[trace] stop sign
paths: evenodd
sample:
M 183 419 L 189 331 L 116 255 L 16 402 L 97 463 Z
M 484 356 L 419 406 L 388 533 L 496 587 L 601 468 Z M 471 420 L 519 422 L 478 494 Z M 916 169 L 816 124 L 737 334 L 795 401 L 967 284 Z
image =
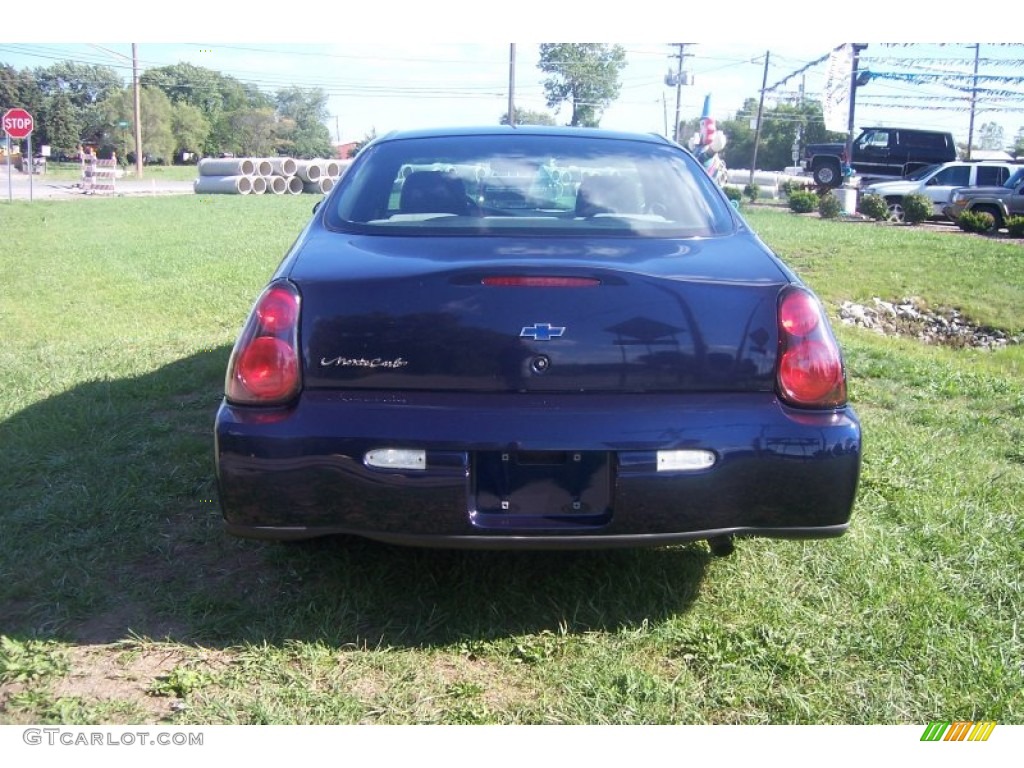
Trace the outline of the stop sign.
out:
M 20 108 L 12 108 L 3 114 L 2 125 L 3 129 L 12 139 L 21 139 L 25 138 L 31 134 L 34 128 L 34 121 L 32 115 L 24 109 Z

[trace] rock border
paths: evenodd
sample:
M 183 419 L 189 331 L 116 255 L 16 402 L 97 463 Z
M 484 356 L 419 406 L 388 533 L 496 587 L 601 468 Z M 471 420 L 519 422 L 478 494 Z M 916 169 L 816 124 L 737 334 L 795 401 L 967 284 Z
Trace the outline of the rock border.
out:
M 874 297 L 871 305 L 859 304 L 848 300 L 841 303 L 839 310 L 840 321 L 845 325 L 865 328 L 886 336 L 896 336 L 916 339 L 927 344 L 947 346 L 957 348 L 971 348 L 993 350 L 1024 343 L 1024 335 L 1012 335 L 1002 329 L 974 324 L 958 310 L 954 308 L 930 309 L 919 297 L 906 297 L 894 303 Z

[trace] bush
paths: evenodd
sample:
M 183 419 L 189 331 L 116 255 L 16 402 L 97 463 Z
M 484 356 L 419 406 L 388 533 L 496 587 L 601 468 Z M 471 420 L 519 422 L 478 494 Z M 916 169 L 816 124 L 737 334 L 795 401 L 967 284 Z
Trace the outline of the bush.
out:
M 818 210 L 819 214 L 822 218 L 831 219 L 837 218 L 840 214 L 842 209 L 842 205 L 838 197 L 831 190 L 821 196 L 818 203 Z
M 931 199 L 924 195 L 918 194 L 912 194 L 904 197 L 903 201 L 904 217 L 904 222 L 912 224 L 916 224 L 926 220 L 931 217 L 933 210 L 933 205 Z
M 804 188 L 804 184 L 788 180 L 779 185 L 780 194 L 788 198 L 795 192 Z
M 873 194 L 869 194 L 862 196 L 858 205 L 858 211 L 869 218 L 877 221 L 881 221 L 887 219 L 887 204 L 883 197 Z
M 793 191 L 789 197 L 789 206 L 792 211 L 796 213 L 809 213 L 815 210 L 818 206 L 818 197 L 815 193 L 808 191 Z
M 726 186 L 722 188 L 729 200 L 738 202 L 742 200 L 742 194 L 739 188 L 732 186 Z
M 980 211 L 976 211 L 966 210 L 959 215 L 956 223 L 961 230 L 967 232 L 983 234 L 993 231 L 995 227 L 995 220 L 991 213 Z
M 751 202 L 755 202 L 758 198 L 760 191 L 759 185 L 754 184 L 746 184 L 743 189 L 743 193 Z
M 1011 237 L 1020 238 L 1024 237 L 1024 216 L 1014 216 L 1007 219 L 1005 223 Z

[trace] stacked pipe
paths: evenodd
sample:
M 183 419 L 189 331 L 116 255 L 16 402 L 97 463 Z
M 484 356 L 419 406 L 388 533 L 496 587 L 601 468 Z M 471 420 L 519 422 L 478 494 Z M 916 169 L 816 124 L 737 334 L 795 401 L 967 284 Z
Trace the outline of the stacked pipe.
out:
M 196 194 L 239 194 L 246 195 L 252 192 L 252 178 L 256 169 L 255 163 L 251 159 L 215 158 L 205 158 L 199 161 L 198 168 L 199 175 L 194 184 L 194 190 Z
M 194 183 L 195 194 L 299 194 L 304 192 L 311 194 L 328 194 L 351 162 L 326 159 L 298 160 L 288 157 L 267 158 L 203 158 L 198 165 L 199 176 Z

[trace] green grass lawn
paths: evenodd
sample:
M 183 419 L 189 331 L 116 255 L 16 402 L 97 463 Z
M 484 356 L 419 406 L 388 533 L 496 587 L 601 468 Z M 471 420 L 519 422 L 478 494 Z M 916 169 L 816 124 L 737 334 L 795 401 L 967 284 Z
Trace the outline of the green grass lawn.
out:
M 1019 347 L 992 353 L 934 348 L 837 325 L 866 439 L 862 481 L 850 533 L 837 540 L 801 542 L 742 539 L 733 558 L 712 559 L 703 544 L 649 550 L 564 553 L 483 553 L 407 549 L 342 538 L 288 546 L 230 539 L 222 533 L 213 475 L 212 425 L 230 347 L 253 300 L 310 213 L 308 197 L 180 196 L 0 205 L 5 251 L 0 313 L 0 723 L 923 723 L 940 718 L 1022 723 L 1024 564 L 1021 515 L 1024 507 L 1024 355 Z M 975 321 L 1021 332 L 1024 301 L 1024 248 L 1010 243 L 896 227 L 824 221 L 767 209 L 750 211 L 747 218 L 834 310 L 841 300 L 918 296 L 932 304 L 958 306 Z

